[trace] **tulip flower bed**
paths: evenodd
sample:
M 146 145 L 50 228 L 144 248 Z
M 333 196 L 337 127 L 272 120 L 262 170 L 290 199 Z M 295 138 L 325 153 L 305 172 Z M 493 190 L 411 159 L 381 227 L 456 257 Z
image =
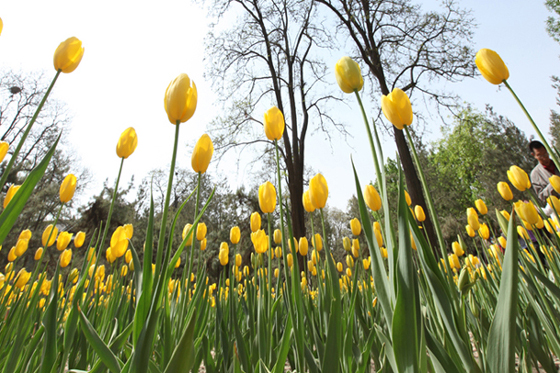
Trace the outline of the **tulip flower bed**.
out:
M 159 237 L 154 236 L 153 200 L 143 248 L 132 246 L 133 226 L 127 225 L 108 231 L 124 162 L 137 147 L 137 134 L 131 127 L 123 132 L 116 148 L 121 162 L 110 211 L 103 228 L 88 238 L 82 233 L 58 232 L 57 219 L 41 232 L 23 231 L 8 255 L 9 263 L 0 277 L 0 361 L 2 372 L 195 372 L 204 367 L 206 372 L 370 372 L 530 372 L 536 369 L 556 373 L 555 356 L 560 356 L 560 224 L 543 214 L 530 188 L 527 173 L 514 165 L 505 177 L 532 202 L 515 202 L 511 211 L 496 212 L 502 232 L 494 232 L 478 219 L 489 211 L 481 199 L 466 214 L 468 238 L 451 244 L 452 255 L 442 238 L 430 195 L 426 194 L 428 214 L 435 226 L 438 242 L 429 242 L 421 228 L 426 215 L 421 206 L 412 207 L 401 176 L 398 201 L 388 200 L 381 146 L 374 126 L 364 117 L 378 184 L 362 186 L 355 172 L 355 185 L 361 214 L 350 222 L 353 236 L 364 235 L 368 248 L 360 248 L 358 241 L 330 242 L 324 228 L 323 211 L 328 202 L 328 183 L 320 173 L 313 177 L 301 200 L 308 215 L 319 214 L 323 227 L 314 227 L 310 238 L 293 236 L 288 212 L 277 201 L 282 199 L 282 185 L 264 182 L 258 190 L 260 210 L 251 215 L 251 233 L 232 226 L 230 241 L 220 243 L 219 261 L 226 269 L 216 283 L 209 282 L 204 266 L 195 266 L 194 237 L 206 248 L 206 224 L 199 223 L 212 199 L 200 202 L 200 182 L 214 153 L 210 136 L 201 136 L 192 155 L 192 165 L 199 178 L 199 184 L 174 217 L 168 216 L 180 126 L 196 112 L 197 88 L 185 73 L 170 83 L 164 99 L 168 119 L 175 127 L 175 141 Z M 9 186 L 0 218 L 0 242 L 4 240 L 44 172 L 57 145 L 58 140 L 21 186 Z M 386 118 L 408 136 L 413 117 L 410 101 L 404 92 L 397 88 L 380 102 Z M 71 37 L 56 50 L 54 60 L 56 75 L 43 103 L 61 73 L 73 72 L 84 55 L 80 40 Z M 359 92 L 364 84 L 358 64 L 346 56 L 337 63 L 335 71 L 338 84 L 345 93 L 355 94 L 362 109 Z M 483 76 L 493 84 L 507 84 L 508 70 L 495 52 L 482 49 L 475 59 Z M 264 136 L 276 146 L 278 180 L 281 180 L 278 150 L 285 126 L 282 112 L 274 107 L 264 114 Z M 178 215 L 192 196 L 197 206 L 193 222 L 183 228 L 183 242 L 172 241 Z M 27 254 L 30 236 L 41 234 L 43 247 L 35 252 L 35 267 L 24 269 L 18 259 Z M 60 212 L 72 198 L 78 180 L 70 174 L 60 187 Z M 47 276 L 43 253 L 56 245 L 60 253 L 53 278 Z M 242 266 L 237 244 L 250 238 L 255 250 L 251 265 Z M 33 117 L 0 180 L 2 186 L 37 116 Z M 88 253 L 81 268 L 72 268 L 72 247 Z M 344 263 L 334 261 L 331 249 L 343 245 L 348 253 Z M 498 190 L 507 201 L 513 198 L 508 182 L 499 183 Z M 392 226 L 389 206 L 397 206 L 397 227 Z M 560 201 L 552 196 L 548 204 L 558 212 Z M 544 141 L 556 164 L 559 154 Z M 261 214 L 268 214 L 268 227 L 261 228 Z M 8 144 L 0 144 L 0 156 L 6 156 Z M 280 220 L 272 222 L 270 214 L 278 209 Z M 145 258 L 155 258 L 155 263 L 139 260 L 139 249 Z M 60 268 L 71 266 L 68 276 L 60 275 Z M 304 256 L 305 268 L 299 268 L 297 256 Z M 186 270 L 175 270 L 183 257 Z M 408 141 L 417 162 L 414 142 Z M 419 167 L 421 181 L 427 191 L 423 173 Z M 530 239 L 527 230 L 532 230 L 535 240 Z

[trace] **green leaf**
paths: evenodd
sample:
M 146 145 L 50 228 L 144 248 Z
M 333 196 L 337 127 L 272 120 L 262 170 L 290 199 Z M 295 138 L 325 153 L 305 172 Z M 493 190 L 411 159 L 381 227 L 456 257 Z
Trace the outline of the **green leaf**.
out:
M 50 373 L 51 370 L 56 360 L 57 354 L 57 320 L 58 298 L 58 280 L 59 268 L 57 265 L 52 284 L 51 299 L 43 317 L 42 323 L 45 328 L 45 335 L 43 353 L 41 363 L 41 373 Z
M 105 366 L 113 373 L 120 373 L 122 364 L 107 345 L 103 341 L 89 321 L 82 311 L 80 310 L 79 314 L 80 318 L 80 322 L 81 328 L 84 334 L 90 345 L 95 351 Z
M 283 373 L 285 368 L 285 363 L 289 352 L 292 330 L 292 324 L 291 317 L 288 316 L 286 325 L 284 329 L 284 333 L 282 338 L 280 350 L 276 363 L 272 369 L 272 373 Z
M 515 211 L 512 211 L 509 223 L 506 250 L 504 258 L 503 267 L 497 304 L 494 317 L 490 329 L 487 344 L 487 350 L 486 354 L 489 367 L 491 372 L 500 373 L 515 372 L 515 358 L 516 322 L 518 291 L 518 258 L 519 246 L 517 234 L 514 223 L 515 217 Z
M 174 373 L 189 372 L 193 366 L 195 355 L 195 350 L 193 341 L 196 317 L 195 313 L 193 312 L 188 323 L 187 327 L 173 353 L 164 373 Z
M 0 245 L 1 245 L 19 216 L 35 187 L 44 175 L 51 158 L 54 153 L 61 136 L 60 133 L 56 140 L 39 164 L 30 172 L 26 179 L 5 209 L 0 215 Z

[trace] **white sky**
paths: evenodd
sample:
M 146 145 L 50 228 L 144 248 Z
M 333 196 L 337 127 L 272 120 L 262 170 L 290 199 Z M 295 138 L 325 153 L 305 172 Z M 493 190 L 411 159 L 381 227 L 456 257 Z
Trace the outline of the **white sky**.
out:
M 192 147 L 216 114 L 213 95 L 209 83 L 203 79 L 203 40 L 207 30 L 204 10 L 187 0 L 150 2 L 142 1 L 112 1 L 100 0 L 92 2 L 30 0 L 4 2 L 0 8 L 4 28 L 0 38 L 1 67 L 25 70 L 47 70 L 47 76 L 53 76 L 52 55 L 59 43 L 72 35 L 81 38 L 86 52 L 79 67 L 72 74 L 62 74 L 54 88 L 53 96 L 67 103 L 73 118 L 69 140 L 87 168 L 93 173 L 94 181 L 88 188 L 89 195 L 98 194 L 106 177 L 113 183 L 120 164 L 114 150 L 120 133 L 131 125 L 138 132 L 139 144 L 137 150 L 125 163 L 123 179 L 126 183 L 134 173 L 137 185 L 150 169 L 169 165 L 173 141 L 174 126 L 169 123 L 163 108 L 163 96 L 168 83 L 180 73 L 186 72 L 197 84 L 199 101 L 196 113 L 181 129 L 178 166 L 190 167 L 190 153 L 186 146 Z M 462 2 L 463 6 L 472 8 L 478 27 L 475 31 L 475 49 L 488 48 L 497 50 L 510 69 L 510 82 L 543 132 L 548 133 L 550 109 L 556 109 L 556 95 L 550 80 L 551 75 L 560 75 L 558 67 L 560 46 L 546 34 L 544 22 L 549 15 L 541 0 L 534 2 L 519 0 L 501 1 L 473 0 Z M 331 148 L 323 143 L 323 136 L 313 136 L 309 139 L 306 156 L 308 166 L 323 173 L 329 183 L 331 205 L 345 209 L 347 201 L 355 191 L 349 156 L 354 158 L 362 183 L 375 179 L 367 139 L 354 97 L 348 96 L 348 118 L 348 129 L 354 136 L 349 145 L 339 140 Z M 507 90 L 490 84 L 480 77 L 457 84 L 447 84 L 444 88 L 456 93 L 481 111 L 486 103 L 493 106 L 496 112 L 510 118 L 528 135 L 535 134 L 528 121 Z M 222 162 L 219 172 L 228 176 L 232 189 L 242 184 L 248 177 L 249 168 L 242 164 L 238 169 L 232 162 Z M 396 150 L 393 139 L 385 135 L 383 142 L 385 155 L 393 157 Z M 437 139 L 441 124 L 434 115 L 434 123 L 429 140 Z M 341 56 L 351 54 L 351 49 L 333 53 L 333 64 Z M 413 101 L 413 109 L 423 107 L 422 103 Z M 210 166 L 209 173 L 216 172 L 215 164 Z M 374 108 L 365 98 L 366 107 Z M 337 85 L 333 73 L 332 84 Z

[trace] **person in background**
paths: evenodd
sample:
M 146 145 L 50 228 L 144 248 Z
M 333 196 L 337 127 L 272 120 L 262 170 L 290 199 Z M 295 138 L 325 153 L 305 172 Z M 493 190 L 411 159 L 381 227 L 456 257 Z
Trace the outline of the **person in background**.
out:
M 546 203 L 546 199 L 553 194 L 558 196 L 549 182 L 549 178 L 553 175 L 560 175 L 558 168 L 550 158 L 546 149 L 540 141 L 534 140 L 529 143 L 530 154 L 539 162 L 533 169 L 530 176 L 533 187 L 538 197 L 544 205 Z

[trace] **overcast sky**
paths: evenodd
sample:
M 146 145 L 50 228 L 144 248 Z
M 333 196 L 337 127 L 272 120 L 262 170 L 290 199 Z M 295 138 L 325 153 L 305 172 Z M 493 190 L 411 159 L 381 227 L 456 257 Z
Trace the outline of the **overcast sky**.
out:
M 196 82 L 198 89 L 198 108 L 192 119 L 182 126 L 178 166 L 190 167 L 190 154 L 188 150 L 204 132 L 216 113 L 215 99 L 209 83 L 203 77 L 204 37 L 207 31 L 206 11 L 188 1 L 162 1 L 156 2 L 99 0 L 94 2 L 21 0 L 6 2 L 0 8 L 4 28 L 0 38 L 0 67 L 26 71 L 45 70 L 49 80 L 55 73 L 52 63 L 53 52 L 60 42 L 71 36 L 80 37 L 85 48 L 83 60 L 74 72 L 60 76 L 52 95 L 65 102 L 73 117 L 69 139 L 83 163 L 94 174 L 94 181 L 88 188 L 89 195 L 97 194 L 106 178 L 113 184 L 120 163 L 114 151 L 120 132 L 129 127 L 135 127 L 139 140 L 137 151 L 125 163 L 123 180 L 128 180 L 134 173 L 137 185 L 150 169 L 169 165 L 173 141 L 174 127 L 168 122 L 163 106 L 164 93 L 168 83 L 180 73 L 185 72 Z M 548 134 L 550 110 L 556 107 L 556 92 L 551 86 L 550 75 L 560 75 L 558 67 L 560 46 L 546 34 L 544 22 L 549 15 L 542 1 L 504 0 L 498 1 L 473 0 L 462 2 L 463 6 L 471 8 L 478 27 L 475 31 L 475 49 L 489 48 L 498 52 L 509 67 L 511 84 L 543 131 Z M 323 173 L 329 184 L 329 204 L 345 209 L 347 201 L 355 191 L 350 163 L 350 154 L 354 157 L 362 183 L 375 178 L 369 148 L 354 98 L 348 95 L 348 118 L 347 129 L 355 136 L 346 143 L 340 139 L 331 147 L 325 146 L 323 136 L 312 136 L 306 151 L 307 166 Z M 466 81 L 442 86 L 480 110 L 487 104 L 492 105 L 497 113 L 509 117 L 528 135 L 535 135 L 530 124 L 507 90 L 490 84 L 480 76 Z M 233 189 L 246 181 L 250 170 L 244 163 L 237 167 L 234 162 L 222 162 L 218 171 L 213 163 L 208 172 L 226 175 Z M 396 149 L 392 137 L 383 136 L 384 155 L 394 157 Z M 441 123 L 435 120 L 426 140 L 438 139 Z M 352 50 L 341 50 L 332 56 L 333 63 L 342 56 L 350 54 Z M 373 111 L 374 105 L 366 100 L 366 106 Z M 330 80 L 336 88 L 334 72 Z M 413 110 L 422 104 L 414 102 Z

